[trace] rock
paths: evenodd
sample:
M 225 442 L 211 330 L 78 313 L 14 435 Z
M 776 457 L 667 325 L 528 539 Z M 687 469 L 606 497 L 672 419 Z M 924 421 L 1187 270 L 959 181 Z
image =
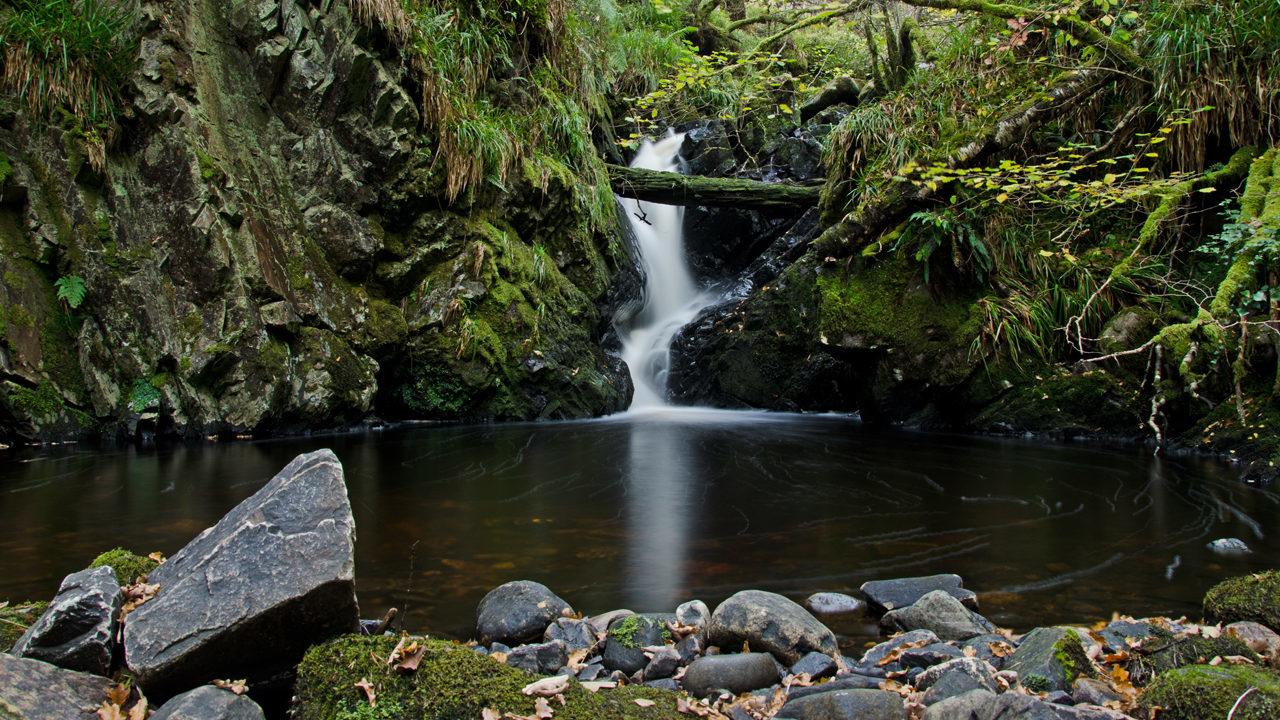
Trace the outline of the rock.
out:
M 1280 653 L 1280 635 L 1263 625 L 1250 621 L 1242 621 L 1228 624 L 1224 630 L 1228 635 L 1238 638 L 1255 652 L 1274 658 Z
M 839 650 L 834 634 L 825 626 L 800 606 L 781 595 L 757 590 L 744 590 L 733 595 L 718 606 L 712 616 L 708 631 L 709 642 L 726 647 L 739 647 L 746 641 L 752 649 L 768 651 L 785 664 L 794 664 L 806 653 L 816 651 L 835 656 Z
M 953 574 L 941 574 L 930 576 L 905 578 L 865 582 L 859 590 L 865 595 L 872 610 L 879 613 L 905 608 L 914 604 L 926 595 L 935 591 L 944 591 L 971 609 L 976 611 L 978 607 L 976 594 L 963 588 L 961 576 Z
M 106 698 L 105 692 L 112 683 L 107 679 L 93 674 L 66 670 L 41 661 L 0 653 L 0 716 L 7 720 L 65 720 L 69 718 L 90 718 Z
M 935 633 L 929 630 L 915 630 L 878 644 L 869 649 L 853 666 L 852 671 L 865 675 L 879 677 L 885 677 L 887 670 L 894 670 L 903 669 L 899 663 L 882 664 L 882 661 L 895 651 L 905 646 L 924 646 L 939 643 L 939 638 Z
M 1050 708 L 1060 720 L 1129 720 L 1130 716 L 1118 711 L 1095 705 L 1077 705 L 1073 706 L 1057 704 L 1052 704 Z
M 770 654 L 754 652 L 750 653 L 708 656 L 697 659 L 689 665 L 683 678 L 683 684 L 686 691 L 695 698 L 703 698 L 713 695 L 722 690 L 735 694 L 739 694 L 762 688 L 769 687 L 778 682 L 779 678 L 776 665 Z
M 963 652 L 957 647 L 942 643 L 936 643 L 924 646 L 905 650 L 899 655 L 899 663 L 905 667 L 928 668 L 963 656 Z
M 1208 543 L 1206 547 L 1216 554 L 1229 556 L 1236 555 L 1243 555 L 1253 552 L 1244 541 L 1237 538 L 1219 538 Z
M 983 689 L 994 692 L 997 688 L 993 673 L 986 663 L 976 658 L 962 657 L 926 669 L 912 683 L 916 689 L 926 691 L 923 701 L 925 705 L 930 705 L 952 697 L 958 696 L 975 689 Z
M 832 592 L 821 592 L 810 595 L 805 601 L 805 606 L 816 615 L 839 615 L 860 613 L 866 611 L 866 603 L 849 595 Z
M 1007 692 L 990 699 L 987 705 L 987 709 L 992 719 L 1007 720 L 1058 720 L 1059 716 L 1058 711 L 1062 706 L 1051 705 L 1032 697 L 1014 692 Z
M 663 620 L 651 615 L 630 615 L 615 621 L 609 628 L 602 657 L 605 667 L 611 670 L 620 671 L 628 675 L 641 671 L 648 665 L 649 661 L 642 648 L 664 645 L 669 633 Z
M 1159 714 L 1160 720 L 1217 720 L 1230 716 L 1235 720 L 1269 720 L 1280 716 L 1280 674 L 1246 665 L 1222 665 L 1217 666 L 1193 665 L 1175 669 L 1157 676 L 1140 697 L 1140 705 L 1149 711 L 1156 706 L 1162 708 Z
M 1118 620 L 1110 623 L 1098 633 L 1108 648 L 1114 651 L 1126 650 L 1131 646 L 1130 640 L 1139 642 L 1156 634 L 1156 626 L 1146 622 Z
M 588 618 L 586 621 L 592 630 L 598 635 L 605 633 L 614 620 L 615 620 L 636 614 L 633 611 L 625 609 L 618 609 Z
M 1042 697 L 1043 701 L 1054 705 L 1074 705 L 1074 699 L 1070 694 L 1064 691 L 1053 691 Z
M 589 624 L 581 620 L 561 617 L 548 625 L 543 635 L 544 642 L 556 640 L 562 641 L 570 651 L 594 647 L 597 642 L 597 637 Z
M 725 177 L 733 174 L 737 164 L 728 124 L 720 120 L 701 121 L 681 128 L 685 135 L 679 155 L 687 167 L 688 174 L 713 177 Z
M 704 653 L 704 643 L 699 635 L 695 634 L 685 637 L 676 643 L 675 649 L 680 655 L 682 664 L 688 664 Z
M 655 651 L 647 666 L 643 669 L 643 680 L 648 681 L 672 677 L 681 663 L 681 655 L 672 647 L 668 646 Z
M 829 81 L 815 97 L 804 104 L 800 108 L 800 119 L 802 123 L 807 122 L 822 111 L 833 106 L 842 104 L 857 105 L 862 88 L 858 82 L 848 76 L 840 76 Z
M 174 697 L 163 705 L 155 714 L 151 716 L 151 720 L 265 720 L 263 710 L 251 699 L 210 685 L 206 685 Z
M 857 674 L 847 674 L 835 678 L 829 681 L 806 687 L 791 687 L 788 697 L 793 699 L 815 694 L 840 690 L 859 689 L 880 689 L 880 684 L 884 682 L 884 678 L 880 678 Z
M 104 566 L 85 570 L 67 576 L 61 584 L 58 592 L 40 617 L 17 641 L 11 651 L 13 655 L 47 662 L 65 669 L 107 676 L 111 669 L 118 619 L 123 599 L 122 591 L 112 568 Z
M 1162 628 L 1158 634 L 1143 641 L 1126 667 L 1132 683 L 1139 686 L 1146 685 L 1152 677 L 1176 668 L 1220 657 L 1240 656 L 1251 662 L 1258 662 L 1259 658 L 1245 643 L 1235 636 L 1227 634 L 1211 637 L 1196 633 L 1172 634 Z
M 791 673 L 797 675 L 804 674 L 815 680 L 835 674 L 837 667 L 836 662 L 831 656 L 815 651 L 807 654 L 790 668 Z
M 499 653 L 506 654 L 511 652 L 512 648 L 502 643 L 496 642 L 490 645 L 488 649 L 489 654 Z
M 573 611 L 569 604 L 540 583 L 524 580 L 506 583 L 488 592 L 477 607 L 477 634 L 481 643 L 501 642 L 514 645 L 540 639 L 553 621 Z
M 689 626 L 700 628 L 704 627 L 710 619 L 711 613 L 706 604 L 699 600 L 693 600 L 681 604 L 676 610 L 676 619 L 679 624 Z
M 987 712 L 997 696 L 993 692 L 981 689 L 976 689 L 963 694 L 940 701 L 932 705 L 927 706 L 923 715 L 924 720 L 986 720 L 991 717 Z
M 1023 687 L 1036 692 L 1046 692 L 1071 689 L 1076 678 L 1088 671 L 1091 665 L 1075 630 L 1052 627 L 1035 628 L 1023 638 L 1016 651 L 1006 659 L 1004 669 L 1017 672 Z
M 576 676 L 579 681 L 592 681 L 597 679 L 607 672 L 602 663 L 597 662 L 593 662 L 580 669 Z
M 1272 570 L 1226 580 L 1214 586 L 1206 593 L 1203 603 L 1206 616 L 1212 620 L 1228 623 L 1240 621 L 1253 621 L 1280 632 L 1280 571 Z
M 798 720 L 904 720 L 908 717 L 902 697 L 895 693 L 881 690 L 855 689 L 820 693 L 790 700 L 780 710 L 778 716 Z
M 946 590 L 936 590 L 926 594 L 909 607 L 888 611 L 881 620 L 882 627 L 904 630 L 928 629 L 932 631 L 942 640 L 962 640 L 993 632 L 995 628 L 986 619 L 967 608 Z
M 973 648 L 977 657 L 989 663 L 998 670 L 1002 668 L 1006 657 L 1012 654 L 1015 649 L 1015 644 L 1003 635 L 987 634 L 974 637 L 964 641 L 960 645 L 961 650 L 968 648 Z
M 1091 705 L 1104 705 L 1109 702 L 1120 700 L 1120 695 L 1104 682 L 1095 678 L 1081 677 L 1075 680 L 1072 687 L 1072 698 L 1076 704 Z
M 298 456 L 264 486 L 151 573 L 148 580 L 161 586 L 156 596 L 129 615 L 124 634 L 126 657 L 131 674 L 153 700 L 162 700 L 179 691 L 218 678 L 248 678 L 251 684 L 294 666 L 309 646 L 334 635 L 358 630 L 359 614 L 355 596 L 353 556 L 355 529 L 340 463 L 330 450 L 322 450 Z
M 522 645 L 513 649 L 507 655 L 506 664 L 531 673 L 546 675 L 554 674 L 568 663 L 568 650 L 566 644 L 559 639 L 543 643 Z
M 48 606 L 48 602 L 26 602 L 12 603 L 0 608 L 0 653 L 8 652 L 26 630 L 38 620 Z
M 645 682 L 644 685 L 648 687 L 671 691 L 679 691 L 679 684 L 674 680 L 670 678 L 661 678 L 654 680 Z

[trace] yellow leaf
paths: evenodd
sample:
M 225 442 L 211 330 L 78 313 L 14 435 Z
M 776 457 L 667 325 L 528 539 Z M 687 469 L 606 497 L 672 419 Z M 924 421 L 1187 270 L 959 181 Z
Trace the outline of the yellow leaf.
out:
M 1114 183 L 1118 178 L 1117 174 L 1109 173 L 1104 175 L 1103 182 L 1109 185 Z
M 1046 250 L 1041 249 L 1038 253 L 1043 257 L 1053 257 L 1056 253 Z
M 1010 196 L 1006 193 L 1002 192 L 996 196 L 997 202 L 1002 203 L 1006 202 Z
M 789 115 L 794 113 L 793 109 L 788 105 L 784 103 L 778 105 L 780 111 Z

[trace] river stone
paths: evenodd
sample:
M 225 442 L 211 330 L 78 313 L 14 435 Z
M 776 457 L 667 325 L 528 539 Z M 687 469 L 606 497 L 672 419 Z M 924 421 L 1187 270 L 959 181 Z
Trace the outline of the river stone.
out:
M 11 649 L 12 655 L 44 661 L 65 669 L 106 675 L 110 672 L 122 598 L 122 591 L 112 568 L 103 566 L 69 574 L 62 582 L 58 592 L 39 619 L 28 628 Z
M 870 608 L 878 613 L 882 613 L 909 607 L 931 592 L 944 591 L 971 609 L 977 610 L 978 606 L 976 594 L 962 587 L 962 578 L 954 574 L 940 574 L 931 576 L 905 578 L 875 581 L 869 581 L 863 584 L 860 589 L 868 601 Z
M 599 635 L 605 633 L 609 627 L 615 620 L 627 617 L 636 614 L 632 611 L 627 609 L 617 609 L 598 615 L 590 617 L 586 620 L 592 631 Z
M 1243 540 L 1236 538 L 1220 538 L 1212 541 L 1205 546 L 1216 554 L 1229 556 L 1248 554 L 1252 552 L 1248 546 Z
M 1012 654 L 1016 646 L 1009 638 L 995 634 L 984 634 L 966 640 L 959 644 L 962 653 L 966 648 L 973 648 L 977 657 L 989 663 L 998 670 L 1002 668 L 1006 657 Z
M 499 642 L 516 645 L 541 638 L 549 625 L 557 619 L 573 612 L 568 603 L 542 584 L 525 579 L 506 583 L 490 591 L 481 601 L 477 609 L 477 632 L 481 643 Z
M 932 705 L 927 706 L 923 715 L 923 720 L 987 720 L 993 716 L 987 713 L 996 697 L 995 693 L 982 689 L 976 689 L 963 694 L 940 701 Z
M 906 645 L 923 646 L 939 643 L 939 638 L 935 633 L 929 630 L 914 630 L 873 646 L 852 667 L 853 672 L 876 677 L 885 677 L 887 670 L 902 670 L 902 665 L 897 662 L 881 664 L 883 660 L 896 650 Z
M 615 620 L 609 629 L 602 656 L 605 667 L 614 671 L 620 671 L 628 675 L 641 671 L 648 665 L 649 659 L 644 652 L 643 648 L 664 645 L 667 637 L 665 616 L 653 615 L 634 615 Z
M 928 668 L 963 656 L 963 652 L 955 646 L 943 643 L 935 643 L 921 647 L 917 647 L 904 650 L 899 657 L 899 663 L 903 666 L 909 668 Z
M 906 631 L 920 629 L 930 629 L 941 639 L 947 641 L 961 641 L 973 637 L 994 632 L 995 628 L 989 621 L 966 607 L 957 599 L 946 591 L 938 590 L 926 594 L 915 603 L 907 607 L 889 611 L 881 619 L 882 628 Z
M 820 693 L 840 690 L 859 689 L 880 689 L 880 685 L 886 680 L 881 677 L 872 677 L 855 673 L 839 676 L 829 681 L 806 687 L 793 686 L 789 689 L 788 698 L 794 699 Z
M 681 662 L 681 656 L 674 647 L 667 646 L 654 651 L 649 662 L 643 671 L 643 680 L 648 681 L 669 678 L 674 675 Z
M 866 605 L 863 601 L 846 594 L 831 592 L 821 592 L 810 595 L 805 601 L 805 606 L 816 615 L 839 615 L 860 613 L 866 610 Z
M 913 682 L 915 689 L 926 691 L 923 704 L 928 705 L 978 689 L 985 689 L 993 692 L 997 690 L 995 679 L 991 670 L 984 661 L 971 657 L 962 657 L 925 669 Z
M 1104 705 L 1108 702 L 1121 700 L 1120 695 L 1104 682 L 1094 678 L 1082 677 L 1075 680 L 1072 690 L 1072 699 L 1077 704 Z
M 690 634 L 676 643 L 675 648 L 680 655 L 682 664 L 688 664 L 704 653 L 704 644 L 701 638 L 698 634 Z
M 355 528 L 340 462 L 328 449 L 298 456 L 264 486 L 152 572 L 148 580 L 161 586 L 156 596 L 128 615 L 124 635 L 127 664 L 135 680 L 154 701 L 217 678 L 233 677 L 261 681 L 296 665 L 308 647 L 330 637 L 358 630 L 359 616 L 354 583 Z
M 834 657 L 840 651 L 834 634 L 802 607 L 781 595 L 758 590 L 745 590 L 735 594 L 720 604 L 713 613 L 708 630 L 709 642 L 724 647 L 739 647 L 746 641 L 753 650 L 769 651 L 786 665 L 795 664 L 806 652 L 817 651 Z
M 820 693 L 790 700 L 780 709 L 778 716 L 798 720 L 905 720 L 908 716 L 902 697 L 895 693 L 881 690 L 863 689 L 853 689 Z
M 1055 627 L 1035 628 L 1023 638 L 1016 651 L 1006 659 L 1004 669 L 1016 672 L 1023 687 L 1036 692 L 1069 691 L 1082 670 L 1091 666 L 1078 635 L 1072 630 Z
M 769 653 L 748 653 L 708 656 L 697 659 L 687 667 L 683 680 L 684 689 L 694 698 L 704 698 L 722 691 L 739 694 L 774 685 L 779 679 L 776 663 Z
M 1073 706 L 1061 705 L 1053 705 L 1049 706 L 1059 720 L 1129 720 L 1130 716 L 1118 711 L 1095 705 L 1086 704 Z
M 805 674 L 814 680 L 836 674 L 837 666 L 836 662 L 831 656 L 815 651 L 807 654 L 790 668 L 790 672 L 795 675 Z
M 1242 621 L 1229 624 L 1225 628 L 1226 635 L 1237 637 L 1255 652 L 1274 658 L 1280 651 L 1280 635 L 1265 626 L 1253 621 Z
M 206 685 L 176 696 L 167 701 L 149 720 L 264 720 L 264 711 L 251 699 L 211 685 Z
M 62 669 L 47 663 L 0 653 L 0 716 L 6 720 L 66 720 L 70 718 L 83 718 L 89 720 L 105 699 L 106 690 L 112 683 L 102 676 Z
M 594 647 L 598 639 L 588 623 L 582 620 L 560 617 L 546 628 L 543 637 L 544 642 L 555 640 L 562 641 L 570 651 Z
M 532 673 L 544 675 L 554 674 L 566 665 L 568 661 L 568 650 L 566 644 L 559 639 L 543 643 L 522 645 L 513 649 L 508 653 L 505 661 L 507 665 Z
M 689 626 L 700 628 L 704 628 L 711 616 L 711 612 L 706 604 L 700 600 L 693 600 L 681 604 L 676 610 L 676 619 L 679 624 Z

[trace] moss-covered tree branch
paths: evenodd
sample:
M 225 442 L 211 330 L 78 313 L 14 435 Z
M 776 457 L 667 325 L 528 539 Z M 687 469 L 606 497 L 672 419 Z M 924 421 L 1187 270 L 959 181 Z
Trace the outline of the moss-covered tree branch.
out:
M 866 2 L 862 0 L 855 1 L 834 9 L 814 15 L 794 23 L 773 34 L 761 40 L 757 47 L 757 51 L 772 52 L 783 39 L 795 32 L 805 28 L 824 23 L 830 20 L 856 12 L 866 7 Z
M 617 195 L 655 203 L 678 205 L 698 205 L 755 208 L 803 208 L 817 205 L 820 189 L 816 186 L 805 186 L 786 183 L 767 183 L 743 179 L 703 177 L 610 165 L 608 169 L 612 188 Z

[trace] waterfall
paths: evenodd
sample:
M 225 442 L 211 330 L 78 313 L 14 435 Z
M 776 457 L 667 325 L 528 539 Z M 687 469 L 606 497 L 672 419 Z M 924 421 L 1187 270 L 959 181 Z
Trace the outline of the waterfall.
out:
M 670 366 L 670 345 L 676 333 L 714 299 L 714 295 L 700 289 L 694 280 L 685 257 L 682 207 L 619 198 L 637 242 L 645 277 L 643 307 L 633 319 L 630 328 L 621 330 L 623 358 L 629 369 L 634 388 L 631 410 L 665 406 L 667 378 Z M 644 142 L 631 164 L 633 168 L 677 172 L 678 154 L 684 138 L 683 134 L 675 133 L 656 142 Z

